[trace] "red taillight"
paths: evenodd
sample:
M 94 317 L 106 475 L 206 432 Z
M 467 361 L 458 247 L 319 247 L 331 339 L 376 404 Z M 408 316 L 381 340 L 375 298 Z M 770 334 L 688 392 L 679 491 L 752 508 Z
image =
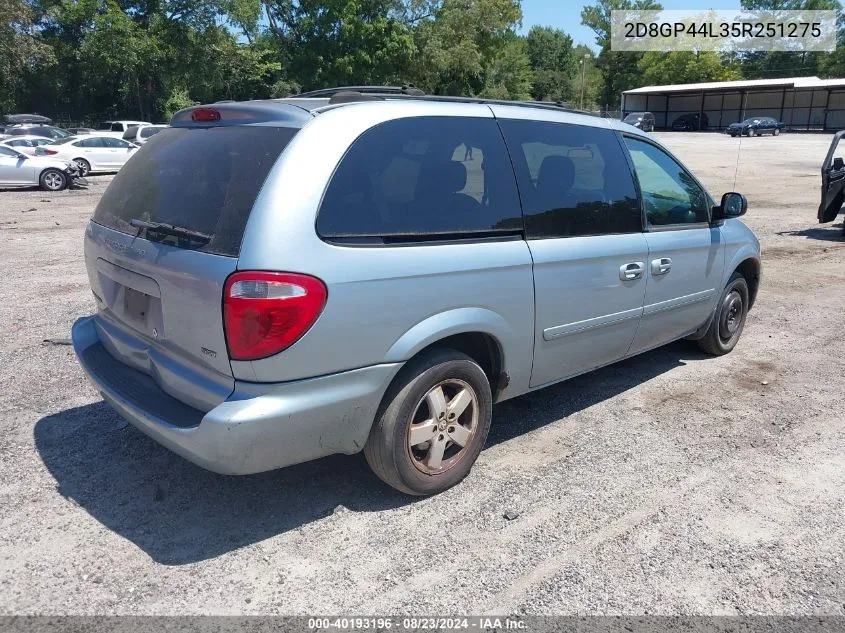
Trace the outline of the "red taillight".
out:
M 191 117 L 193 121 L 202 122 L 214 122 L 220 120 L 221 116 L 219 111 L 211 108 L 197 108 L 192 113 Z
M 223 306 L 224 326 L 230 358 L 234 360 L 255 360 L 276 354 L 287 348 L 300 339 L 318 318 L 326 303 L 327 291 L 325 285 L 317 278 L 302 274 L 253 271 L 232 273 L 226 281 L 224 288 Z
M 54 155 L 58 154 L 58 151 L 57 150 L 47 149 L 46 148 L 43 150 L 44 154 L 50 155 Z

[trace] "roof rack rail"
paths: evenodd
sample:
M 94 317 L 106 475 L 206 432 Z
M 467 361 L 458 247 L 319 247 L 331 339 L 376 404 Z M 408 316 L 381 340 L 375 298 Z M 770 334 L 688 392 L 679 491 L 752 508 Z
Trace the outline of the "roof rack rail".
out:
M 401 86 L 351 86 L 337 87 L 314 90 L 290 96 L 289 98 L 320 98 L 331 97 L 336 94 L 341 92 L 348 93 L 373 94 L 384 95 L 398 95 L 425 96 L 424 92 L 410 84 Z
M 517 106 L 522 107 L 531 107 L 565 111 L 592 116 L 600 116 L 596 113 L 573 108 L 563 102 L 527 100 L 502 100 L 477 97 L 448 96 L 444 95 L 428 95 L 411 85 L 401 86 L 351 86 L 322 89 L 294 95 L 288 98 L 329 98 L 329 105 L 333 106 L 348 103 L 379 100 L 401 99 L 427 101 Z

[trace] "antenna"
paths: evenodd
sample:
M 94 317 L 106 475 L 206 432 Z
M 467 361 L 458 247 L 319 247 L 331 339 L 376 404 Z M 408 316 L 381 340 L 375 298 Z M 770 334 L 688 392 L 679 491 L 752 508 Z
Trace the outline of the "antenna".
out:
M 743 134 L 740 132 L 739 138 L 739 142 L 736 162 L 734 180 L 732 190 L 736 192 L 736 184 L 739 164 Z

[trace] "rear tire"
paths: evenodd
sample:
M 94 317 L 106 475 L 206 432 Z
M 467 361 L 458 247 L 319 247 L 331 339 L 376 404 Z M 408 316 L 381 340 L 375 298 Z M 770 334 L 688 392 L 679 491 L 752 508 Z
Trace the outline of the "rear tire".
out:
M 400 371 L 385 395 L 364 449 L 366 459 L 374 473 L 385 483 L 406 494 L 420 496 L 437 494 L 459 483 L 468 474 L 486 442 L 492 415 L 492 396 L 489 382 L 483 369 L 471 358 L 455 349 L 432 349 L 411 361 Z
M 734 272 L 724 290 L 721 296 L 712 321 L 704 337 L 698 341 L 698 345 L 704 352 L 716 356 L 727 354 L 735 347 L 743 331 L 749 307 L 749 290 L 745 278 L 738 272 Z
M 80 176 L 84 177 L 88 175 L 91 171 L 91 167 L 90 163 L 86 160 L 81 158 L 77 158 L 72 161 L 78 166 L 80 172 Z
M 40 187 L 46 191 L 62 191 L 68 184 L 68 179 L 66 175 L 58 169 L 48 168 L 41 173 L 39 180 Z

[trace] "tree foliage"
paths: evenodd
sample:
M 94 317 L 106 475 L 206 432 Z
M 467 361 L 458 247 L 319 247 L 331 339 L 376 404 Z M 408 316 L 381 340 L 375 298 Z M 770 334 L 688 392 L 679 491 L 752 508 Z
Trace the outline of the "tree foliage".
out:
M 0 112 L 41 112 L 59 120 L 91 123 L 109 117 L 164 121 L 178 109 L 194 103 L 286 96 L 307 89 L 343 85 L 412 83 L 428 93 L 561 101 L 591 109 L 617 106 L 622 91 L 642 85 L 801 75 L 845 76 L 845 46 L 834 53 L 751 53 L 728 57 L 710 53 L 616 53 L 610 50 L 610 12 L 614 9 L 660 9 L 656 0 L 594 0 L 581 11 L 582 22 L 594 31 L 596 50 L 575 43 L 564 30 L 537 25 L 521 34 L 521 0 L 0 0 Z M 838 0 L 742 0 L 746 10 L 840 8 Z M 845 45 L 845 24 L 838 38 Z

